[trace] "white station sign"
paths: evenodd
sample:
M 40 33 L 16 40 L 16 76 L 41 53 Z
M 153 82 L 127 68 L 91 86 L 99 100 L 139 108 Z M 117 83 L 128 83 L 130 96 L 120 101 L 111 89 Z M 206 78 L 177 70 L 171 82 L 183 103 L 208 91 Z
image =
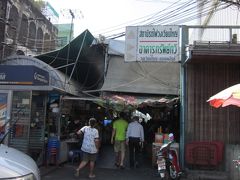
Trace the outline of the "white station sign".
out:
M 156 26 L 130 26 L 126 27 L 125 46 L 125 62 L 136 61 L 172 61 L 179 61 L 179 26 L 162 26 L 158 25 Z

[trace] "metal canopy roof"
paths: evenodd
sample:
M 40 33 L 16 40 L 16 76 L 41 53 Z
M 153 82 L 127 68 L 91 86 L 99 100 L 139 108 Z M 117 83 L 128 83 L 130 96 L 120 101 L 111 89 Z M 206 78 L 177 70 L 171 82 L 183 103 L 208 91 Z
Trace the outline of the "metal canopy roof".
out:
M 185 63 L 239 63 L 240 61 L 240 54 L 239 50 L 240 48 L 240 44 L 236 44 L 228 42 L 195 42 L 194 44 L 189 46 L 189 57 L 186 61 Z
M 47 91 L 54 90 L 54 89 L 74 95 L 79 96 L 80 94 L 79 90 L 80 86 L 77 82 L 72 80 L 67 83 L 66 84 L 66 79 L 70 77 L 66 76 L 61 72 L 60 71 L 53 68 L 47 64 L 35 58 L 27 56 L 11 56 L 1 61 L 1 65 L 19 65 L 23 66 L 32 65 L 42 69 L 48 72 L 49 72 L 50 84 L 49 86 L 31 86 L 5 85 L 1 85 L 1 89 L 5 88 L 12 89 L 23 89 L 40 90 Z
M 102 86 L 101 91 L 117 92 L 134 93 L 150 94 L 175 95 L 179 95 L 180 83 L 180 63 L 160 62 L 127 62 L 129 63 L 124 62 L 124 58 L 120 56 L 110 56 L 107 74 L 103 87 Z

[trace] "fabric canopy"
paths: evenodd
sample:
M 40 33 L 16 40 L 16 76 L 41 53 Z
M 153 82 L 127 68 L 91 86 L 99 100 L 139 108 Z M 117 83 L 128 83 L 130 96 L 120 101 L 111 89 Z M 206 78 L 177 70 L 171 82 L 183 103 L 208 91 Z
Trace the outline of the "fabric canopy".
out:
M 82 87 L 80 90 L 90 90 L 99 88 L 102 84 L 103 80 L 104 66 L 104 55 L 105 47 L 94 45 L 95 39 L 91 33 L 87 30 L 86 30 L 74 39 L 71 42 L 61 49 L 44 54 L 36 56 L 36 58 L 46 63 L 54 68 L 59 70 L 65 74 L 69 75 L 69 80 L 73 79 L 80 83 Z
M 84 100 L 91 101 L 103 107 L 117 111 L 131 111 L 136 109 L 139 108 L 147 106 L 156 107 L 161 107 L 163 106 L 172 107 L 176 104 L 179 103 L 179 97 L 173 96 L 145 96 L 133 94 L 129 95 L 124 95 L 108 93 L 103 93 L 105 94 L 101 97 L 79 97 L 65 96 L 61 99 L 66 100 Z
M 154 94 L 175 95 L 179 95 L 180 79 L 180 63 L 160 62 L 124 62 L 124 58 L 120 56 L 110 56 L 109 61 L 107 75 L 105 81 L 101 90 L 104 91 L 116 92 L 135 93 Z
M 101 98 L 103 99 L 107 101 L 108 101 L 109 104 L 121 104 L 127 106 L 131 106 L 137 108 L 137 107 L 152 106 L 172 106 L 177 103 L 178 103 L 179 99 L 179 97 L 173 96 L 150 96 L 144 95 L 146 96 L 138 95 L 131 95 L 133 94 L 128 95 L 124 95 L 107 93 Z

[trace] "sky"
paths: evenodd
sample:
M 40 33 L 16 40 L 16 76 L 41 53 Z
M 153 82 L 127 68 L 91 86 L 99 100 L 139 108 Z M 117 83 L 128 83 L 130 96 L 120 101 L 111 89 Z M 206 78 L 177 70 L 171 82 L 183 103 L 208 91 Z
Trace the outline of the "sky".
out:
M 69 11 L 70 8 L 75 15 L 74 24 L 74 38 L 80 34 L 87 29 L 95 36 L 102 34 L 113 34 L 117 32 L 125 32 L 125 26 L 130 23 L 134 20 L 150 15 L 159 11 L 162 9 L 167 7 L 177 0 L 83 0 L 47 0 L 51 5 L 60 15 L 59 19 L 59 23 L 71 23 L 71 17 Z

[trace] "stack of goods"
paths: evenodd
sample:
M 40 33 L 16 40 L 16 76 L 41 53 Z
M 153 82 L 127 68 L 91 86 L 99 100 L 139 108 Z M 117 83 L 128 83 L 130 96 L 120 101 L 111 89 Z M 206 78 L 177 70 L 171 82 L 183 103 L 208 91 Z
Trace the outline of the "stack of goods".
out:
M 160 129 L 159 127 L 157 131 L 155 134 L 155 143 L 162 144 L 164 140 L 164 134 L 162 132 L 162 128 L 160 125 Z
M 154 143 L 160 144 L 164 144 L 169 142 L 169 134 L 165 133 L 166 134 L 162 133 L 162 127 L 160 126 L 155 134 L 155 139 Z

